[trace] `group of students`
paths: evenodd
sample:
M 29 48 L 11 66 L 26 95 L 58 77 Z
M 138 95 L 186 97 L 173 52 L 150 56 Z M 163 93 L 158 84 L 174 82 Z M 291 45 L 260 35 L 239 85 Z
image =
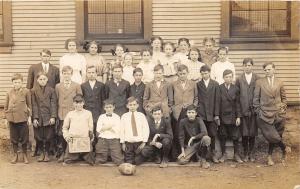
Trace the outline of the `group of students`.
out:
M 252 58 L 245 58 L 243 62 L 244 73 L 236 79 L 234 65 L 227 59 L 228 48 L 220 47 L 216 53 L 213 49 L 215 44 L 214 38 L 205 38 L 203 42 L 205 50 L 201 51 L 196 47 L 191 47 L 189 40 L 185 38 L 178 39 L 177 49 L 172 42 L 163 42 L 162 37 L 152 37 L 151 42 L 151 49 L 141 50 L 141 60 L 139 64 L 134 64 L 134 56 L 122 45 L 118 44 L 112 51 L 115 59 L 108 64 L 99 53 L 101 48 L 96 41 L 84 43 L 84 48 L 89 52 L 84 55 L 77 53 L 77 42 L 69 38 L 64 45 L 68 51 L 60 60 L 60 69 L 49 63 L 51 52 L 47 49 L 43 49 L 40 54 L 42 63 L 30 66 L 28 73 L 27 89 L 22 87 L 23 78 L 21 74 L 16 74 L 12 77 L 13 89 L 8 92 L 4 108 L 5 116 L 9 124 L 11 140 L 14 154 L 11 163 L 16 163 L 18 159 L 18 146 L 21 142 L 24 163 L 28 163 L 27 148 L 29 138 L 33 149 L 33 157 L 39 154 L 38 161 L 49 161 L 49 155 L 53 150 L 59 162 L 69 163 L 79 160 L 84 160 L 92 165 L 96 163 L 105 163 L 110 160 L 119 165 L 124 162 L 138 165 L 150 160 L 159 163 L 161 167 L 166 167 L 169 160 L 176 161 L 180 164 L 185 164 L 191 161 L 200 161 L 203 168 L 209 168 L 210 164 L 206 159 L 210 159 L 215 163 L 223 163 L 226 159 L 226 140 L 232 140 L 234 148 L 234 159 L 239 163 L 251 161 L 255 161 L 254 148 L 258 125 L 269 143 L 268 164 L 273 165 L 272 155 L 274 147 L 278 145 L 283 151 L 282 161 L 284 161 L 286 151 L 282 138 L 286 101 L 283 85 L 274 76 L 275 65 L 270 62 L 263 65 L 267 77 L 259 79 L 252 70 L 253 62 Z M 70 153 L 69 144 L 75 137 L 89 137 L 91 142 L 91 151 L 82 153 Z M 220 141 L 221 157 L 217 156 L 215 144 L 218 137 Z M 243 158 L 239 155 L 239 141 L 242 136 Z M 267 89 L 264 80 L 265 78 L 270 86 Z

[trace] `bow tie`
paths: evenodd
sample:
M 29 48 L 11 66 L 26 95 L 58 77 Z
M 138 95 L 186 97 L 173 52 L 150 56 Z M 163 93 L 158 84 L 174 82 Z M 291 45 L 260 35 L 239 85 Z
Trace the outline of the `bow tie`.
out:
M 107 117 L 112 117 L 112 114 L 106 114 Z

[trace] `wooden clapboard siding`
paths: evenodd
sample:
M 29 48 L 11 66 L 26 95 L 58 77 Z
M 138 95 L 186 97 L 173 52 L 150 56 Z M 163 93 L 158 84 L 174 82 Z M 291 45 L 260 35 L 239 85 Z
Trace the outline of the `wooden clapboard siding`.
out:
M 0 54 L 0 106 L 3 105 L 3 101 L 7 90 L 11 87 L 10 77 L 14 72 L 22 73 L 25 77 L 26 83 L 27 70 L 30 65 L 35 64 L 39 62 L 39 53 L 42 48 L 48 48 L 52 50 L 52 63 L 58 66 L 58 60 L 65 53 L 64 42 L 67 38 L 75 37 L 76 28 L 75 1 L 71 0 L 14 0 L 12 3 L 13 43 L 12 54 Z M 218 44 L 221 32 L 221 3 L 217 0 L 209 0 L 205 1 L 197 0 L 152 0 L 153 7 L 152 9 L 153 35 L 157 35 L 162 36 L 165 41 L 170 41 L 174 42 L 181 37 L 186 37 L 190 39 L 192 44 L 203 48 L 202 43 L 203 37 L 214 37 Z M 265 61 L 272 61 L 276 64 L 277 74 L 285 83 L 289 102 L 299 101 L 299 97 L 298 93 L 300 78 L 300 71 L 299 58 L 300 50 L 279 50 L 265 51 L 260 50 L 258 51 L 229 51 L 229 59 L 235 64 L 237 70 L 237 74 L 241 74 L 241 62 L 244 57 L 252 57 L 255 62 L 254 70 L 261 75 L 263 74 L 262 65 Z M 112 56 L 108 53 L 102 53 L 107 61 L 112 61 Z M 136 61 L 140 59 L 139 55 L 135 55 Z
M 169 0 L 163 1 L 157 0 L 153 0 L 153 34 L 160 36 L 166 41 L 176 42 L 179 37 L 186 37 L 190 39 L 194 45 L 203 48 L 202 41 L 203 37 L 214 37 L 218 43 L 220 38 L 221 26 L 221 5 L 220 1 L 214 0 L 207 1 L 195 0 L 174 0 L 176 1 Z M 290 102 L 299 102 L 299 98 L 300 66 L 299 62 L 300 60 L 300 50 L 272 50 L 246 51 L 229 51 L 229 55 L 230 61 L 234 63 L 237 71 L 237 75 L 242 74 L 242 67 L 241 67 L 243 58 L 248 57 L 252 57 L 255 62 L 254 70 L 261 75 L 263 75 L 262 64 L 267 61 L 271 61 L 275 63 L 277 76 L 278 77 L 285 82 L 288 100 Z

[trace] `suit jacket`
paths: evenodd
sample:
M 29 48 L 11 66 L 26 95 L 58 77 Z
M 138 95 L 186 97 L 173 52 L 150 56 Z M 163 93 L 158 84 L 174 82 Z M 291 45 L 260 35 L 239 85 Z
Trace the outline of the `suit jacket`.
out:
M 27 88 L 30 89 L 35 88 L 33 87 L 38 86 L 37 81 L 37 76 L 39 72 L 43 72 L 44 71 L 42 65 L 42 63 L 38 63 L 40 64 L 31 65 L 28 72 L 27 84 Z M 54 89 L 57 83 L 58 84 L 60 81 L 60 77 L 59 68 L 49 63 L 49 69 L 47 74 L 46 74 L 48 78 L 47 86 L 48 86 Z
M 93 90 L 91 87 L 89 83 L 89 81 L 87 81 L 82 84 L 81 83 L 81 88 L 83 96 L 85 101 L 84 108 L 87 110 L 91 111 L 93 118 L 93 122 L 96 123 L 100 115 L 104 112 L 103 109 L 103 101 L 106 99 L 105 86 L 104 84 L 98 81 L 96 81 Z
M 64 85 L 64 83 L 60 83 L 56 85 L 55 90 L 58 100 L 58 118 L 63 121 L 67 113 L 73 110 L 74 110 L 73 103 L 73 97 L 78 94 L 82 94 L 82 91 L 80 85 L 72 81 L 68 89 Z
M 199 116 L 201 116 L 203 120 L 208 121 L 213 121 L 215 116 L 219 116 L 220 106 L 220 90 L 218 82 L 214 80 L 210 79 L 209 83 L 207 88 L 202 78 L 197 84 L 198 98 L 198 112 Z
M 236 86 L 238 87 L 239 91 L 239 92 L 241 111 L 242 116 L 250 116 L 254 114 L 253 102 L 253 98 L 254 94 L 255 84 L 258 78 L 259 78 L 257 74 L 253 73 L 252 72 L 252 77 L 250 83 L 251 84 L 248 84 L 244 73 L 236 80 Z
M 139 106 L 137 111 L 141 112 L 145 114 L 145 111 L 143 107 L 143 99 L 145 87 L 145 85 L 142 81 L 139 86 L 136 86 L 134 82 L 130 87 L 130 96 L 134 96 L 134 97 L 139 100 L 138 101 Z
M 170 120 L 165 118 L 162 118 L 160 124 L 158 128 L 156 128 L 155 124 L 155 120 L 151 117 L 149 117 L 148 120 L 149 129 L 150 129 L 149 141 L 152 141 L 155 134 L 160 134 L 160 138 L 162 139 L 165 138 L 169 138 L 172 142 L 173 136 L 173 134 Z
M 281 118 L 285 117 L 286 111 L 286 95 L 284 87 L 283 82 L 278 79 L 274 76 L 273 87 L 270 86 L 267 78 L 265 77 L 258 80 L 257 80 L 254 92 L 253 105 L 255 109 L 255 111 L 261 119 L 270 124 L 273 124 L 275 119 L 278 118 L 276 117 Z
M 182 87 L 180 80 L 178 80 L 173 83 L 172 82 L 173 97 L 172 102 L 174 102 L 174 104 L 172 108 L 172 112 L 176 120 L 178 120 L 180 113 L 183 107 L 188 105 L 193 104 L 196 106 L 197 106 L 198 102 L 198 97 L 196 84 L 194 81 L 188 80 L 186 82 L 185 88 Z
M 145 110 L 147 111 L 147 109 L 151 110 L 156 106 L 161 106 L 163 113 L 164 117 L 169 117 L 170 115 L 170 107 L 172 106 L 173 102 L 172 103 L 173 98 L 173 94 L 172 87 L 167 81 L 163 80 L 161 83 L 160 87 L 158 88 L 155 81 L 153 81 L 147 84 L 145 90 L 143 100 L 143 105 Z
M 238 87 L 237 89 L 236 85 L 231 84 L 229 90 L 225 87 L 225 83 L 224 83 L 220 85 L 220 117 L 221 123 L 226 124 L 234 124 L 236 123 L 236 119 L 237 117 L 241 117 L 240 109 L 239 94 Z
M 107 81 L 105 85 L 106 89 L 106 98 L 113 100 L 115 104 L 115 110 L 114 112 L 120 116 L 121 116 L 128 111 L 126 106 L 127 102 L 128 97 L 129 99 L 130 91 L 130 83 L 127 81 L 123 79 L 120 81 L 118 87 L 117 85 L 114 81 L 114 80 L 110 79 L 112 80 Z
M 56 118 L 57 116 L 57 99 L 55 91 L 53 88 L 47 86 L 43 88 L 39 86 L 35 86 L 31 91 L 32 97 L 32 115 L 33 119 L 37 119 L 39 123 L 39 126 L 48 126 L 50 118 Z
M 13 89 L 8 92 L 6 98 L 4 105 L 4 110 L 5 118 L 10 122 L 17 123 L 21 122 L 25 122 L 27 121 L 29 116 L 31 116 L 31 97 L 30 92 L 29 90 L 25 88 L 21 88 L 18 92 Z

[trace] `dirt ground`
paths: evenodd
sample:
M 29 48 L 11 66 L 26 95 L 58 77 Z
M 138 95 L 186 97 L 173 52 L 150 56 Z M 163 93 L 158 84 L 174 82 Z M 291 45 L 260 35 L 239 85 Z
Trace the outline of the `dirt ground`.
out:
M 92 167 L 88 165 L 80 163 L 69 165 L 65 165 L 59 164 L 54 161 L 47 163 L 39 163 L 31 157 L 31 163 L 27 165 L 20 163 L 13 165 L 9 163 L 9 154 L 1 152 L 0 157 L 0 189 L 27 189 L 32 188 L 47 189 L 51 188 L 62 189 L 95 189 L 93 188 L 102 189 L 147 189 L 154 188 L 187 189 L 191 188 L 196 189 L 200 188 L 223 189 L 259 189 L 293 189 L 295 185 L 300 185 L 300 172 L 299 155 L 295 153 L 290 154 L 286 166 L 278 162 L 278 152 L 276 157 L 277 163 L 274 167 L 265 167 L 262 159 L 255 163 L 250 163 L 238 165 L 236 163 L 229 161 L 221 165 L 213 165 L 210 169 L 206 170 L 199 167 L 197 163 L 187 167 L 179 167 L 174 164 L 164 169 L 152 165 L 137 167 L 137 173 L 133 176 L 122 176 L 118 171 L 117 167 L 107 166 L 96 166 Z

